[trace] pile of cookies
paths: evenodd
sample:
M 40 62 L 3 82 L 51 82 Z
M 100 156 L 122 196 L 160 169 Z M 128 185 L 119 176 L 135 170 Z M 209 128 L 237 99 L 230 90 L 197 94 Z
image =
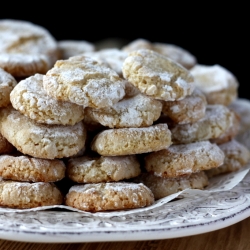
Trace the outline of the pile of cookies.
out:
M 172 44 L 154 43 L 144 39 L 138 39 L 122 47 L 105 48 L 97 50 L 94 45 L 86 41 L 56 41 L 50 33 L 42 27 L 24 21 L 0 20 L 0 203 L 1 207 L 24 208 L 62 204 L 89 212 L 129 209 L 149 206 L 159 199 L 187 188 L 202 189 L 208 185 L 210 177 L 240 169 L 250 160 L 250 150 L 237 139 L 242 126 L 242 115 L 232 104 L 238 100 L 238 82 L 234 75 L 220 65 L 207 66 L 198 64 L 196 57 L 182 48 Z

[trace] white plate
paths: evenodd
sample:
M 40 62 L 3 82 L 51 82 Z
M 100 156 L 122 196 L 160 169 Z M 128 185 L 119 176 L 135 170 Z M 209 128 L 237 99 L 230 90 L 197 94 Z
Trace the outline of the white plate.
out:
M 212 231 L 226 227 L 238 222 L 250 216 L 250 172 L 238 185 L 231 190 L 222 192 L 212 193 L 205 197 L 201 196 L 180 199 L 163 204 L 152 209 L 149 208 L 142 212 L 141 210 L 100 213 L 81 213 L 70 211 L 41 211 L 25 213 L 0 213 L 0 238 L 9 240 L 29 242 L 65 243 L 88 242 L 126 241 L 166 239 L 194 235 Z

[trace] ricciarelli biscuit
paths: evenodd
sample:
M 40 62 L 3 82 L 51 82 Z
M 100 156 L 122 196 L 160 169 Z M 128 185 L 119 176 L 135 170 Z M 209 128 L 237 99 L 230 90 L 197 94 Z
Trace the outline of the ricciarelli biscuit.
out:
M 119 77 L 116 72 L 104 64 L 100 63 L 89 57 L 81 56 L 81 57 L 73 58 L 66 60 L 59 60 L 55 63 L 54 67 L 47 72 L 43 79 L 43 86 L 49 96 L 59 100 L 71 102 L 86 107 L 100 108 L 108 106 L 111 106 L 123 98 L 125 94 L 125 83 L 123 79 Z
M 19 181 L 36 182 L 55 182 L 60 180 L 64 178 L 66 169 L 64 162 L 60 160 L 52 160 L 37 158 L 26 156 L 22 156 L 0 155 L 0 176 L 4 179 Z
M 77 158 L 71 158 L 67 163 L 67 169 L 66 173 L 69 178 L 74 181 L 80 183 L 93 183 L 106 182 L 119 181 L 125 179 L 129 179 L 138 176 L 141 172 L 139 163 L 135 156 L 119 156 L 107 157 L 103 156 L 99 157 L 91 157 L 85 156 Z
M 54 183 L 48 183 L 40 182 L 32 183 L 26 182 L 22 182 L 7 180 L 0 180 L 0 206 L 12 208 L 21 209 L 33 208 L 43 206 L 59 205 L 63 203 L 63 197 L 60 191 Z
M 173 178 L 165 178 L 161 177 L 148 173 L 143 173 L 137 177 L 132 180 L 137 183 L 142 183 L 148 187 L 153 192 L 155 199 L 156 200 L 160 199 L 172 194 L 176 193 L 185 189 L 204 189 L 208 184 L 209 183 L 208 178 L 204 171 L 200 171 L 200 172 L 189 174 L 191 175 L 184 175 L 179 177 Z
M 86 130 L 83 123 L 80 122 L 72 126 L 39 124 L 35 122 L 9 106 L 9 107 L 0 109 L 0 131 L 5 138 L 12 144 L 21 152 L 38 158 L 52 159 L 57 158 L 69 157 L 76 154 L 84 147 L 86 138 Z
M 162 109 L 162 103 L 158 100 L 156 100 L 142 94 L 140 94 L 130 97 L 126 97 L 117 103 L 112 106 L 104 108 L 97 109 L 91 108 L 85 108 L 86 116 L 90 117 L 90 119 L 103 125 L 110 128 L 115 128 L 138 127 L 146 127 L 152 125 L 154 121 L 155 121 L 160 117 Z
M 43 88 L 43 74 L 36 74 L 33 76 L 31 76 L 19 82 L 12 91 L 10 95 L 10 100 L 14 108 L 19 111 L 23 114 L 39 123 L 54 124 L 70 125 L 74 125 L 84 119 L 84 109 L 83 107 L 73 103 L 61 101 L 58 101 L 48 96 L 46 92 Z
M 161 150 L 162 149 L 168 147 L 172 144 L 171 137 L 171 133 L 169 129 L 167 124 L 158 124 L 147 127 L 139 128 L 129 128 L 111 129 L 105 130 L 101 132 L 96 135 L 91 143 L 91 150 L 95 151 L 101 155 L 108 156 L 112 156 L 127 155 L 144 153 Z
M 1 68 L 0 69 L 0 107 L 5 107 L 9 105 L 10 103 L 10 93 L 17 84 L 17 82 L 13 76 Z
M 205 170 L 217 167 L 222 165 L 225 157 L 223 151 L 215 144 L 213 144 L 208 141 L 200 141 L 202 142 L 197 142 L 185 144 L 173 145 L 165 149 L 161 150 L 157 152 L 153 152 L 147 155 L 144 159 L 144 165 L 147 172 L 152 173 L 157 176 L 163 177 L 174 178 L 183 175 L 185 175 Z
M 124 78 L 126 79 L 135 86 L 143 93 L 156 99 L 167 101 L 181 100 L 182 99 L 193 92 L 195 86 L 193 77 L 187 69 L 172 60 L 171 59 L 151 50 L 142 49 L 135 51 L 131 52 L 125 60 L 122 69 Z
M 99 183 L 80 185 L 75 185 L 70 188 L 66 196 L 65 200 L 65 204 L 72 207 L 85 211 L 93 212 L 115 210 L 119 210 L 136 208 L 145 207 L 151 205 L 154 201 L 154 197 L 152 191 L 142 183 L 139 184 L 133 183 L 114 182 L 116 183 Z

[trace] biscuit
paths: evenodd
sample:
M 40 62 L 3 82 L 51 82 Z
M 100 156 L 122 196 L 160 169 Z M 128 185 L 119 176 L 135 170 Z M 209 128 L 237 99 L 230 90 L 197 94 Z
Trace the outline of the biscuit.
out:
M 165 149 L 161 150 L 157 152 L 153 152 L 144 157 L 144 166 L 148 173 L 152 173 L 157 176 L 170 178 L 174 178 L 183 175 L 185 175 L 205 170 L 217 167 L 223 164 L 225 156 L 222 150 L 215 144 L 213 144 L 208 141 L 200 141 L 202 142 L 197 142 L 185 144 L 173 145 Z
M 99 183 L 80 185 L 75 185 L 70 188 L 66 196 L 65 203 L 66 205 L 85 211 L 93 212 L 115 210 L 119 210 L 136 208 L 145 207 L 151 205 L 154 201 L 154 197 L 152 191 L 147 187 L 143 184 L 129 183 L 117 182 L 115 183 Z
M 84 147 L 86 138 L 86 130 L 82 122 L 80 122 L 72 126 L 68 125 L 54 125 L 40 124 L 35 122 L 9 106 L 6 108 L 2 108 L 0 111 L 0 131 L 5 138 L 12 144 L 21 152 L 28 155 L 39 158 L 51 159 L 58 158 L 69 157 L 77 153 Z
M 43 206 L 59 205 L 63 203 L 63 197 L 60 191 L 54 183 L 50 183 L 38 182 L 34 183 L 24 182 L 20 182 L 8 180 L 0 180 L 0 206 L 12 208 L 21 209 L 33 208 Z
M 249 161 L 250 159 L 250 153 L 249 149 L 239 142 L 234 139 L 230 141 L 219 145 L 220 149 L 224 152 L 225 158 L 223 165 L 219 166 L 219 167 L 208 170 L 206 170 L 206 174 L 210 177 L 225 173 L 233 172 L 238 170 L 245 166 Z
M 156 201 L 157 200 L 163 198 L 167 196 L 178 192 L 187 189 L 204 189 L 209 183 L 208 178 L 204 171 L 200 171 L 200 172 L 189 174 L 191 175 L 184 175 L 179 177 L 173 178 L 165 178 L 161 177 L 148 173 L 143 173 L 137 177 L 132 180 L 136 182 L 137 183 L 142 183 L 148 187 L 153 193 Z
M 105 130 L 97 134 L 94 138 L 91 143 L 91 149 L 101 155 L 108 156 L 112 156 L 127 155 L 145 153 L 160 150 L 170 146 L 172 144 L 171 137 L 171 133 L 169 129 L 167 124 L 158 124 L 147 127 L 141 128 L 129 128 L 111 129 Z
M 117 103 L 112 106 L 98 109 L 92 108 L 86 108 L 85 110 L 86 116 L 90 117 L 90 119 L 110 128 L 115 128 L 138 127 L 146 127 L 152 125 L 154 121 L 155 121 L 160 117 L 162 109 L 162 103 L 159 101 L 151 98 L 142 94 L 140 94 L 130 97 L 126 97 Z
M 5 107 L 9 105 L 10 103 L 10 93 L 17 84 L 17 82 L 13 76 L 1 68 L 0 69 L 0 107 Z
M 68 178 L 78 183 L 89 183 L 110 182 L 114 182 L 126 179 L 129 179 L 138 176 L 141 172 L 140 165 L 136 157 L 137 156 L 119 156 L 107 157 L 103 156 L 99 157 L 91 157 L 85 156 L 77 158 L 71 158 L 67 163 L 67 169 L 66 173 Z
M 1 55 L 0 60 L 0 67 L 7 71 L 15 77 L 19 77 L 28 76 L 32 75 L 36 73 L 46 73 L 47 70 L 52 67 L 52 66 L 58 58 L 59 54 L 57 43 L 53 36 L 48 32 L 45 28 L 30 22 L 20 20 L 2 19 L 0 22 L 0 45 L 1 43 L 0 52 Z
M 189 95 L 193 92 L 195 86 L 193 76 L 189 72 L 189 71 L 179 64 L 168 58 L 156 52 L 151 50 L 143 49 L 131 52 L 125 60 L 122 69 L 124 78 L 126 79 L 135 86 L 143 93 L 156 99 L 167 101 L 171 101 L 180 100 Z
M 238 96 L 238 89 L 239 85 L 238 81 L 234 75 L 229 71 L 223 67 L 217 64 L 212 66 L 202 65 L 196 64 L 190 71 L 194 78 L 196 87 L 200 88 L 206 96 L 208 104 L 221 104 L 227 106 L 231 104 Z
M 64 178 L 66 169 L 65 164 L 60 160 L 50 160 L 30 157 L 28 156 L 22 156 L 0 155 L 0 176 L 4 179 L 19 181 L 36 182 L 55 182 L 60 180 Z
M 74 125 L 84 119 L 84 109 L 83 107 L 73 103 L 61 101 L 58 101 L 48 96 L 46 92 L 43 88 L 43 74 L 36 74 L 19 82 L 12 91 L 10 95 L 10 100 L 14 108 L 19 111 L 23 114 L 39 123 L 54 124 L 70 125 Z
M 64 101 L 68 101 L 86 107 L 100 108 L 108 106 L 111 106 L 123 98 L 125 94 L 125 83 L 123 79 L 119 77 L 117 73 L 105 65 L 98 62 L 89 57 L 81 56 L 81 59 L 73 59 L 73 58 L 66 60 L 59 60 L 55 63 L 54 67 L 47 72 L 43 79 L 43 86 L 47 93 L 47 94 L 56 99 Z
M 175 123 L 182 124 L 189 123 L 193 123 L 199 120 L 205 116 L 206 109 L 207 103 L 205 95 L 198 89 L 196 88 L 191 95 L 187 96 L 183 99 L 178 101 L 163 101 L 162 113 L 168 117 Z
M 233 122 L 234 116 L 233 112 L 229 110 L 226 106 L 217 104 L 218 105 L 207 105 L 206 110 L 205 116 L 199 120 L 193 123 L 183 124 L 177 124 L 171 127 L 170 128 L 172 135 L 172 140 L 174 144 L 192 143 L 193 142 L 213 139 L 217 138 L 228 130 L 232 126 Z

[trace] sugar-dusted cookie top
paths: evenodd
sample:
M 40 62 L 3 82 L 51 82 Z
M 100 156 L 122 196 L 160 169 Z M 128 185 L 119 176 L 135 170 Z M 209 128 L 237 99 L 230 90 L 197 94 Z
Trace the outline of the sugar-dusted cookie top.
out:
M 43 74 L 36 74 L 19 82 L 12 91 L 10 95 L 10 100 L 14 108 L 18 110 L 23 114 L 36 121 L 36 122 L 50 124 L 73 125 L 84 119 L 84 108 L 76 104 L 70 102 L 60 101 L 50 97 L 47 93 L 43 88 Z
M 41 124 L 37 123 L 33 120 L 21 114 L 20 112 L 9 106 L 6 108 L 2 108 L 0 111 L 0 131 L 4 137 L 20 151 L 24 154 L 27 154 L 34 157 L 41 158 L 50 159 L 68 157 L 76 154 L 84 147 L 86 139 L 86 130 L 82 122 L 80 122 L 74 125 L 53 125 Z
M 139 94 L 134 96 L 125 98 L 120 101 L 112 106 L 104 108 L 97 109 L 93 108 L 86 108 L 85 112 L 87 117 L 88 116 L 94 121 L 98 122 L 104 126 L 111 128 L 134 127 L 146 127 L 152 125 L 154 121 L 155 121 L 160 117 L 162 109 L 162 103 L 158 100 L 152 98 L 142 94 Z
M 135 51 L 131 52 L 125 60 L 122 69 L 124 78 L 134 85 L 143 93 L 154 98 L 166 101 L 180 100 L 191 94 L 193 91 L 195 86 L 193 77 L 188 70 L 179 64 L 175 62 L 169 58 L 158 53 L 154 51 L 145 49 Z
M 125 94 L 125 81 L 121 78 L 118 75 L 115 71 L 103 64 L 89 57 L 81 56 L 82 57 L 73 58 L 66 60 L 59 60 L 55 63 L 54 67 L 47 72 L 43 79 L 43 84 L 44 88 L 49 95 L 59 100 L 68 101 L 85 107 L 89 106 L 90 107 L 98 108 L 110 106 L 122 99 Z
M 202 90 L 202 91 L 206 96 L 207 100 L 209 104 L 220 104 L 228 106 L 230 104 L 237 98 L 238 94 L 238 89 L 239 85 L 238 81 L 234 75 L 229 71 L 223 67 L 219 65 L 210 65 L 212 66 L 196 64 L 190 71 L 193 76 L 194 76 L 195 80 L 195 85 Z
M 36 73 L 45 73 L 55 62 L 59 58 L 58 49 L 56 40 L 54 38 L 45 28 L 30 22 L 20 20 L 2 19 L 0 22 L 0 67 L 4 69 L 11 74 L 16 77 L 29 76 Z
M 1 68 L 0 69 L 0 107 L 5 107 L 9 105 L 10 103 L 10 93 L 17 84 L 17 82 L 13 76 Z

